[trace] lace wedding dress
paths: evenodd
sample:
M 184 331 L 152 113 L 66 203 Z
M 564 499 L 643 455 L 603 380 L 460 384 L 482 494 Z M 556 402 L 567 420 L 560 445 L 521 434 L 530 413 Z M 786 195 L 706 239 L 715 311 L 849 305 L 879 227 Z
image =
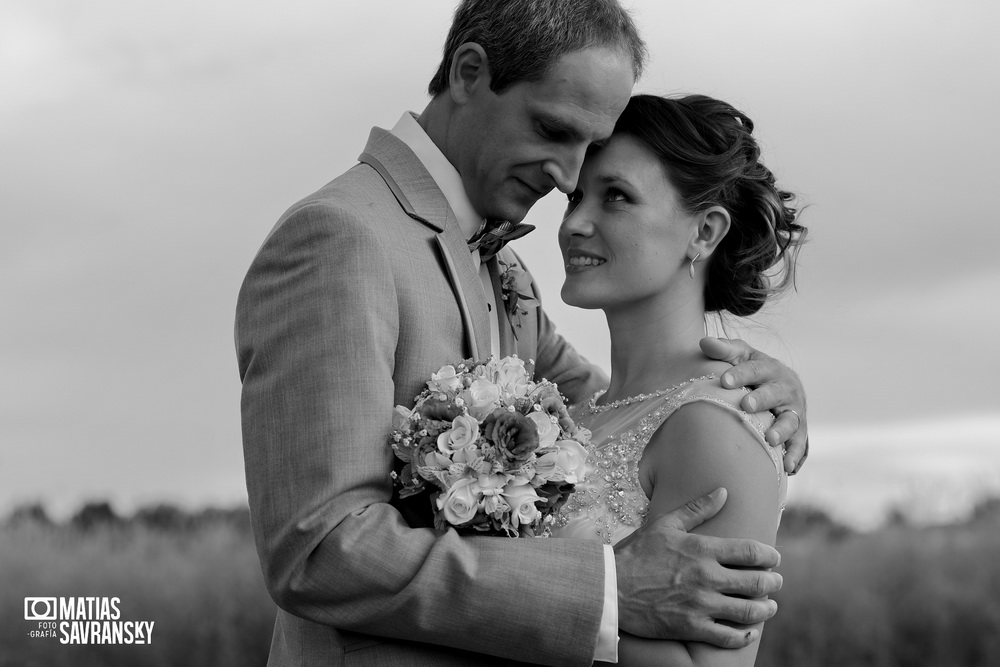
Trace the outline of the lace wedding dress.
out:
M 592 398 L 589 404 L 574 406 L 570 414 L 576 422 L 592 431 L 592 439 L 588 447 L 587 475 L 554 519 L 553 537 L 594 540 L 613 545 L 641 526 L 646 516 L 649 501 L 640 485 L 638 464 L 644 449 L 657 429 L 681 406 L 698 401 L 708 401 L 735 415 L 749 430 L 761 446 L 761 455 L 771 458 L 775 469 L 774 492 L 778 517 L 784 506 L 787 478 L 783 471 L 782 450 L 768 445 L 763 436 L 773 419 L 770 413 L 748 414 L 738 406 L 746 390 L 725 389 L 713 374 L 652 393 L 597 406 Z

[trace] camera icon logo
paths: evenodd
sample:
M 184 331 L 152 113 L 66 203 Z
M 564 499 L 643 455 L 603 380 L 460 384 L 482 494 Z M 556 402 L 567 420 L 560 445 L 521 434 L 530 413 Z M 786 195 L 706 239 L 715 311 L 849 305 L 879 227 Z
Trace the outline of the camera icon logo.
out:
M 27 621 L 52 621 L 57 620 L 58 605 L 56 597 L 24 597 L 24 619 Z

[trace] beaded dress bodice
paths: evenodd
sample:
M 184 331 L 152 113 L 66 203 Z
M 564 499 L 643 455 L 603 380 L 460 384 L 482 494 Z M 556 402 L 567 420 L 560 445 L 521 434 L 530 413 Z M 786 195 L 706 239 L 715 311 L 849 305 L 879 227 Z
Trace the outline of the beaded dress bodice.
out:
M 709 401 L 736 415 L 762 446 L 762 455 L 769 456 L 774 464 L 776 473 L 775 491 L 776 507 L 783 508 L 786 485 L 781 450 L 769 446 L 763 437 L 774 418 L 769 413 L 748 414 L 738 406 L 745 391 L 725 389 L 713 374 L 649 395 L 617 402 L 610 406 L 579 405 L 571 408 L 571 415 L 578 424 L 591 430 L 592 438 L 588 448 L 587 474 L 555 518 L 553 537 L 599 540 L 606 544 L 614 544 L 641 526 L 646 517 L 649 501 L 640 484 L 639 465 L 644 449 L 658 428 L 681 406 L 696 401 Z

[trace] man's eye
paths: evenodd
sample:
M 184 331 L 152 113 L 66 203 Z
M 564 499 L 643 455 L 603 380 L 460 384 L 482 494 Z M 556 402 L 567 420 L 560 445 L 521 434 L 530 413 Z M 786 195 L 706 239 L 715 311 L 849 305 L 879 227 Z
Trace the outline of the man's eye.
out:
M 582 198 L 582 192 L 578 190 L 573 192 L 572 192 L 567 195 L 568 202 L 571 204 L 576 204 L 580 202 Z
M 540 136 L 549 141 L 558 142 L 568 141 L 569 135 L 566 131 L 556 128 L 549 127 L 544 125 L 539 125 L 537 131 Z

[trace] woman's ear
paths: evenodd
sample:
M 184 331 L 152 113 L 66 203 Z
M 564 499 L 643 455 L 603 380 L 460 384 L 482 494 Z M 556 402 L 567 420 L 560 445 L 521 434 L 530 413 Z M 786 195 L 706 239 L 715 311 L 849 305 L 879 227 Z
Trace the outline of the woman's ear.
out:
M 461 45 L 457 48 L 451 62 L 451 67 L 449 73 L 449 91 L 455 104 L 464 104 L 479 90 L 489 90 L 490 78 L 488 58 L 483 48 L 478 43 L 470 42 Z
M 689 259 L 699 255 L 699 260 L 703 261 L 711 256 L 719 244 L 728 232 L 731 224 L 731 217 L 728 211 L 720 206 L 713 206 L 699 213 L 694 237 L 689 245 Z

